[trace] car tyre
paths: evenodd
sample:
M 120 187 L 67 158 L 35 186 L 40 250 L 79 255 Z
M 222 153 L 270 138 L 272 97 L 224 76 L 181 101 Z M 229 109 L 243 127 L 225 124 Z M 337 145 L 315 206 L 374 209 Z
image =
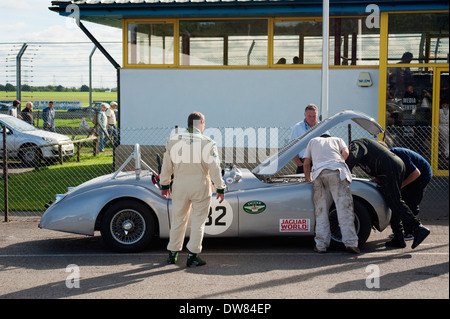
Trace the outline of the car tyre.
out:
M 155 219 L 149 208 L 144 204 L 134 200 L 123 200 L 112 204 L 107 208 L 102 218 L 100 228 L 101 235 L 107 246 L 118 252 L 131 253 L 141 251 L 147 247 L 155 236 Z
M 355 227 L 358 237 L 358 246 L 361 247 L 363 246 L 369 237 L 372 227 L 372 221 L 370 213 L 365 205 L 356 199 L 354 202 L 355 222 Z M 329 244 L 335 248 L 339 248 L 344 249 L 345 247 L 342 241 L 342 235 L 339 226 L 335 206 L 331 211 L 329 215 L 331 234 L 331 244 Z
M 37 146 L 33 144 L 25 144 L 20 147 L 19 153 L 19 157 L 25 166 L 30 167 L 38 166 L 40 163 L 42 158 L 42 154 L 39 148 L 31 148 Z

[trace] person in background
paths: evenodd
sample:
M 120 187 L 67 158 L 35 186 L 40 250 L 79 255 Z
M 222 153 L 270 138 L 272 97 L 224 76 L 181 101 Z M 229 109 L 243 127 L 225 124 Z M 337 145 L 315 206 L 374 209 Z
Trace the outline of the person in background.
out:
M 43 129 L 48 131 L 55 132 L 56 132 L 55 125 L 55 117 L 54 102 L 50 100 L 48 107 L 44 109 L 42 113 L 43 125 Z
M 103 102 L 100 106 L 100 110 L 97 116 L 98 116 L 97 120 L 98 126 L 98 130 L 99 148 L 99 152 L 105 152 L 104 149 L 106 143 L 107 135 L 107 120 L 106 111 L 108 107 L 108 104 L 104 103 Z
M 289 141 L 290 142 L 298 137 L 302 135 L 311 128 L 318 124 L 318 107 L 314 104 L 310 104 L 305 107 L 304 114 L 304 120 L 294 125 L 292 129 L 291 134 Z M 303 166 L 302 154 L 297 154 L 294 158 L 295 163 L 296 161 L 297 167 L 296 174 L 304 173 Z
M 27 101 L 26 106 L 22 111 L 21 115 L 23 120 L 31 125 L 33 125 L 34 124 L 33 119 L 33 104 L 32 102 L 28 102 Z
M 119 140 L 118 137 L 118 132 L 116 124 L 116 119 L 115 110 L 117 106 L 117 103 L 113 101 L 113 102 L 110 103 L 110 107 L 106 110 L 107 124 L 107 131 L 110 138 L 113 139 L 113 148 L 117 148 Z
M 12 108 L 11 106 L 8 112 L 9 115 L 14 117 L 22 119 L 22 117 L 19 113 L 18 115 L 18 111 L 20 111 L 20 106 L 21 102 L 18 100 L 14 100 L 13 103 Z

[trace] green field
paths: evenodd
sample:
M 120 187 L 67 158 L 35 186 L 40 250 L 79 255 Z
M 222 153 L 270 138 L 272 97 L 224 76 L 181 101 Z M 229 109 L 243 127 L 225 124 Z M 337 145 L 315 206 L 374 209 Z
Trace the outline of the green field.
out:
M 55 198 L 55 194 L 64 194 L 69 186 L 76 186 L 95 177 L 113 172 L 113 160 L 112 151 L 109 147 L 105 153 L 93 157 L 92 150 L 92 143 L 87 143 L 86 147 L 82 147 L 81 161 L 76 163 L 76 155 L 62 165 L 56 164 L 48 166 L 44 166 L 30 171 L 18 174 L 11 174 L 8 178 L 8 189 L 9 207 L 10 211 L 44 211 L 44 205 Z M 4 199 L 4 190 L 2 186 L 0 189 L 0 197 Z
M 81 101 L 83 106 L 89 106 L 89 92 L 22 92 L 21 103 L 21 108 L 25 107 L 26 102 L 31 101 L 51 101 L 49 100 L 58 101 Z M 92 101 L 117 101 L 117 92 L 92 92 Z M 0 101 L 12 101 L 16 99 L 16 92 L 10 92 L 0 91 Z

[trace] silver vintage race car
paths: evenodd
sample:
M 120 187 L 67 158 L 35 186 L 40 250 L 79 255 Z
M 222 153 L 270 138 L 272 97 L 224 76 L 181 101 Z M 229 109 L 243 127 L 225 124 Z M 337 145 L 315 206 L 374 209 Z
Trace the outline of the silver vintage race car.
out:
M 223 177 L 227 185 L 225 200 L 219 204 L 214 193 L 205 229 L 205 236 L 233 237 L 294 236 L 314 235 L 315 221 L 312 184 L 304 181 L 303 175 L 276 175 L 296 154 L 305 149 L 310 139 L 316 137 L 347 120 L 353 120 L 371 134 L 375 135 L 384 131 L 375 120 L 362 113 L 351 111 L 343 111 L 323 121 L 303 135 L 288 144 L 251 171 L 231 165 L 223 169 Z M 139 145 L 136 145 L 133 153 L 117 172 L 95 178 L 69 190 L 66 194 L 58 195 L 42 216 L 40 223 L 41 228 L 94 236 L 95 231 L 99 230 L 105 243 L 114 250 L 121 252 L 136 252 L 145 249 L 155 237 L 168 238 L 171 219 L 171 201 L 163 198 L 156 179 L 157 173 L 140 159 Z M 354 199 L 355 221 L 360 247 L 367 241 L 372 228 L 382 231 L 389 225 L 391 214 L 375 184 L 366 179 L 354 178 L 351 184 L 351 189 Z M 330 212 L 330 222 L 332 229 L 332 239 L 338 246 L 341 237 L 335 209 L 332 205 Z M 122 170 L 132 158 L 135 163 L 135 170 L 124 172 Z

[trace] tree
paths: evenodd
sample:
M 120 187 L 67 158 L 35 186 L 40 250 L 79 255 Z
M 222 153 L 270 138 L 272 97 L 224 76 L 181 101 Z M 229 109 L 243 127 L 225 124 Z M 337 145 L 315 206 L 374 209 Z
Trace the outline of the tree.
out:
M 11 85 L 13 84 L 7 83 L 5 86 L 5 91 L 9 92 L 10 91 L 14 91 L 16 90 L 15 86 Z
M 89 86 L 85 85 L 82 85 L 80 89 L 81 92 L 89 92 Z

